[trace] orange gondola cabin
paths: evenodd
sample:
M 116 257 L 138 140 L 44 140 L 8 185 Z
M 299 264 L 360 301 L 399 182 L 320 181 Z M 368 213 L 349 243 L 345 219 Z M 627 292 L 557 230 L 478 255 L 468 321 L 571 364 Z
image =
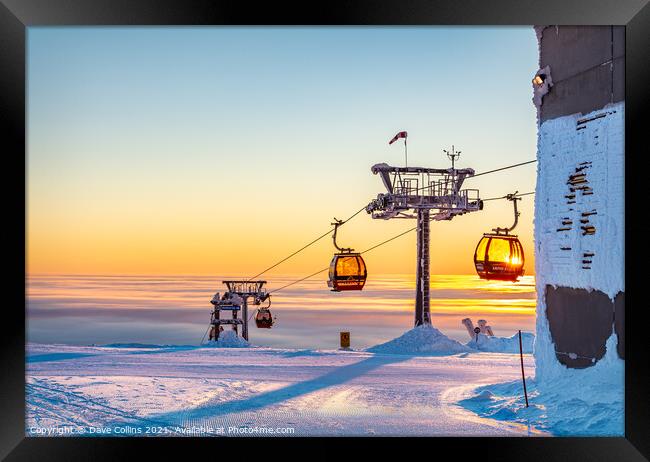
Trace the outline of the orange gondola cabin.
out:
M 517 209 L 517 202 L 521 198 L 516 196 L 517 192 L 506 195 L 506 199 L 513 202 L 515 222 L 510 228 L 495 228 L 493 233 L 485 233 L 476 247 L 474 255 L 474 262 L 477 273 L 481 279 L 509 281 L 516 282 L 524 273 L 524 251 L 521 243 L 516 235 L 508 234 L 517 226 L 520 213 Z
M 339 253 L 334 255 L 329 268 L 329 274 L 328 287 L 337 292 L 341 291 L 362 290 L 367 277 L 367 272 L 365 262 L 359 253 Z
M 364 260 L 359 253 L 354 252 L 352 248 L 343 248 L 338 246 L 336 240 L 338 227 L 345 222 L 335 219 L 334 226 L 333 241 L 334 245 L 339 252 L 334 255 L 330 263 L 329 270 L 329 278 L 326 285 L 336 292 L 345 291 L 362 290 L 366 280 L 367 274 L 366 266 Z
M 476 270 L 480 278 L 490 280 L 502 280 L 516 282 L 518 278 L 524 274 L 524 252 L 522 246 L 516 235 L 484 234 L 482 238 L 477 245 L 474 256 L 474 261 Z

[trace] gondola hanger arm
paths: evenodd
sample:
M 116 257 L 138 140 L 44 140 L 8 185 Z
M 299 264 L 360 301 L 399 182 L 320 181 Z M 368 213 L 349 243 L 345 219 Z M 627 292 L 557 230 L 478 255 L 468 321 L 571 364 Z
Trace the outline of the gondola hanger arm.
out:
M 513 193 L 505 195 L 505 199 L 513 202 L 514 212 L 514 222 L 512 226 L 508 228 L 501 228 L 497 227 L 492 230 L 497 234 L 501 234 L 502 233 L 507 235 L 516 228 L 520 214 L 517 207 L 517 201 L 522 199 L 517 196 L 518 190 Z
M 330 224 L 334 226 L 333 238 L 333 242 L 334 246 L 338 249 L 339 252 L 345 253 L 349 253 L 353 251 L 355 249 L 349 248 L 342 248 L 338 246 L 336 240 L 338 227 L 346 222 L 343 221 L 335 218 L 333 219 L 336 220 L 332 223 Z

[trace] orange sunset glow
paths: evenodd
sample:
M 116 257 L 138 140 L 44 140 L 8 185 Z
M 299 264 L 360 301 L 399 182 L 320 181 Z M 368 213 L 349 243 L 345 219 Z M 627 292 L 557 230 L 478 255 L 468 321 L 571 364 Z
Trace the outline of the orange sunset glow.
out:
M 370 166 L 379 163 L 440 168 L 452 166 L 444 151 L 454 145 L 463 152 L 454 165 L 480 173 L 536 158 L 536 114 L 530 99 L 530 75 L 537 67 L 535 36 L 527 30 L 434 28 L 337 31 L 321 28 L 271 31 L 261 28 L 187 30 L 168 33 L 163 29 L 91 29 L 79 41 L 78 30 L 37 28 L 30 31 L 28 77 L 28 126 L 26 244 L 31 339 L 87 341 L 83 326 L 92 321 L 100 331 L 134 342 L 158 335 L 180 343 L 196 341 L 207 319 L 202 311 L 224 278 L 251 278 L 332 228 L 334 218 L 345 220 L 387 190 Z M 525 276 L 516 283 L 488 282 L 475 275 L 474 250 L 484 233 L 513 223 L 512 203 L 504 200 L 485 201 L 484 209 L 430 224 L 431 312 L 435 322 L 459 337 L 467 336 L 458 320 L 466 316 L 491 317 L 506 334 L 518 327 L 531 328 L 535 312 L 533 218 L 536 166 L 528 165 L 464 180 L 463 188 L 478 189 L 483 200 L 515 192 L 528 193 L 518 204 L 521 215 L 516 230 L 525 251 Z M 298 316 L 312 316 L 316 323 L 361 323 L 368 331 L 367 344 L 384 336 L 370 326 L 403 329 L 412 325 L 416 262 L 416 233 L 410 232 L 363 255 L 369 275 L 361 293 L 336 294 L 327 290 L 327 271 L 274 294 L 273 307 L 283 320 L 273 332 L 294 327 L 286 337 L 301 343 Z M 338 229 L 338 244 L 362 252 L 415 226 L 415 220 L 374 220 L 364 210 Z M 272 290 L 328 267 L 336 248 L 329 235 L 261 276 Z M 493 76 L 494 91 L 470 97 L 476 67 Z M 140 324 L 142 315 L 164 312 L 172 316 L 156 331 Z M 405 56 L 408 74 L 385 62 L 390 54 Z M 401 139 L 391 145 L 388 140 L 401 130 L 408 130 L 408 160 Z M 505 54 L 488 59 L 482 51 L 487 41 Z M 436 45 L 449 40 L 466 51 L 460 54 Z M 57 313 L 60 330 L 49 319 Z M 272 335 L 266 341 L 281 342 Z
M 402 142 L 389 145 L 388 140 L 399 129 L 409 129 L 409 165 L 448 168 L 449 161 L 442 151 L 453 143 L 463 151 L 456 168 L 470 167 L 480 172 L 536 158 L 535 110 L 530 102 L 529 73 L 536 68 L 535 36 L 523 33 L 522 50 L 513 51 L 507 31 L 496 29 L 479 32 L 450 29 L 392 32 L 350 30 L 350 43 L 329 42 L 332 31 L 325 29 L 274 32 L 253 28 L 240 31 L 207 31 L 166 34 L 163 29 L 144 32 L 136 28 L 117 36 L 110 28 L 85 33 L 82 47 L 73 29 L 55 32 L 42 29 L 30 32 L 28 129 L 27 264 L 29 274 L 254 274 L 328 230 L 333 217 L 345 219 L 385 190 L 380 179 L 369 170 L 378 161 L 402 166 L 405 160 Z M 484 210 L 431 225 L 431 274 L 473 274 L 473 251 L 483 232 L 512 224 L 512 207 L 505 201 L 490 201 Z M 341 243 L 360 251 L 414 226 L 414 220 L 373 220 L 364 212 L 339 230 Z M 535 190 L 535 164 L 466 180 L 464 187 L 480 189 L 482 198 Z M 411 233 L 366 255 L 370 275 L 413 272 L 416 237 Z M 478 104 L 460 96 L 475 84 L 470 72 L 443 73 L 433 64 L 443 58 L 459 67 L 484 68 L 500 84 Z M 327 238 L 277 269 L 282 273 L 309 273 L 327 265 L 334 249 Z M 534 195 L 520 201 L 521 219 L 516 232 L 524 245 L 526 275 L 534 274 L 532 227 Z M 403 89 L 403 76 L 386 67 L 385 57 L 393 47 L 410 50 L 410 73 L 420 78 Z M 430 45 L 437 34 L 465 45 L 473 60 L 440 49 L 432 61 Z M 508 59 L 489 59 L 471 54 L 488 40 L 508 43 Z M 310 46 L 319 46 L 321 59 L 311 69 L 301 65 Z M 220 48 L 221 42 L 235 37 L 248 52 L 246 60 L 236 49 Z M 259 63 L 270 59 L 263 78 L 254 78 Z M 119 59 L 126 74 L 116 74 L 109 62 Z M 430 107 L 433 100 L 453 109 L 443 113 Z M 65 114 L 52 114 L 53 107 L 66 107 Z M 400 98 L 389 97 L 397 84 Z M 178 59 L 178 65 L 169 68 L 170 57 Z M 468 127 L 467 114 L 476 116 Z

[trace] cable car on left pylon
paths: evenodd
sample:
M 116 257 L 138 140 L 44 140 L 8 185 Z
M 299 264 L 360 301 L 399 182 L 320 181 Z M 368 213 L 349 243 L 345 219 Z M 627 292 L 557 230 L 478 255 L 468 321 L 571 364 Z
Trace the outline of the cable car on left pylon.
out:
M 262 328 L 269 329 L 274 325 L 274 320 L 270 310 L 271 302 L 270 295 L 267 295 L 268 304 L 267 306 L 258 308 L 258 309 L 255 315 L 255 322 L 257 328 Z

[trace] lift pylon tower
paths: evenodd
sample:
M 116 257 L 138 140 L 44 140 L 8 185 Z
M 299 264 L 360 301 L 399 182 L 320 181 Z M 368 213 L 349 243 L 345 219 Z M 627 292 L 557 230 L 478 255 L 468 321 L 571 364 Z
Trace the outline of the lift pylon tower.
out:
M 452 149 L 451 153 L 446 151 L 452 162 L 452 168 L 440 169 L 416 167 L 395 167 L 384 163 L 376 164 L 370 169 L 375 174 L 379 174 L 388 192 L 378 194 L 377 198 L 369 203 L 365 210 L 375 219 L 392 219 L 396 218 L 417 219 L 417 248 L 415 326 L 431 324 L 429 295 L 430 279 L 429 263 L 430 221 L 451 220 L 456 216 L 482 209 L 482 202 L 479 197 L 478 189 L 460 189 L 466 178 L 474 175 L 474 170 L 470 168 L 456 169 L 454 164 L 460 154 Z
M 259 305 L 268 299 L 270 295 L 264 287 L 266 281 L 227 280 L 222 283 L 226 285 L 227 290 L 222 297 L 217 293 L 210 302 L 214 307 L 211 319 L 211 324 L 214 329 L 214 335 L 215 341 L 219 336 L 221 324 L 232 325 L 237 334 L 239 324 L 242 326 L 242 336 L 245 340 L 249 341 L 248 328 L 248 311 L 249 299 L 252 298 L 252 305 Z M 232 319 L 223 319 L 221 316 L 221 311 L 231 311 L 232 315 Z M 238 311 L 241 311 L 241 317 L 238 317 Z

